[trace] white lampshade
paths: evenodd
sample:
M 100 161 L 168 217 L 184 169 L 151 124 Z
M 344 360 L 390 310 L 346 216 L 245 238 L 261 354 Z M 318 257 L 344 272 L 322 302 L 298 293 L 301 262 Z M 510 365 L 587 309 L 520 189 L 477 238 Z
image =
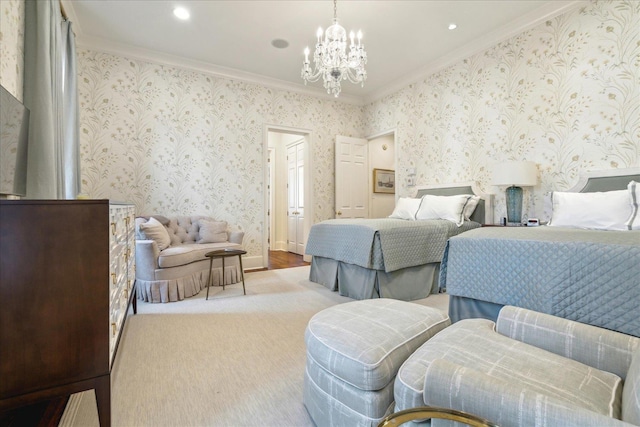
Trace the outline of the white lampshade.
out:
M 508 161 L 499 163 L 494 166 L 493 181 L 491 182 L 495 185 L 522 186 L 535 186 L 537 182 L 537 172 L 536 163 L 529 161 Z

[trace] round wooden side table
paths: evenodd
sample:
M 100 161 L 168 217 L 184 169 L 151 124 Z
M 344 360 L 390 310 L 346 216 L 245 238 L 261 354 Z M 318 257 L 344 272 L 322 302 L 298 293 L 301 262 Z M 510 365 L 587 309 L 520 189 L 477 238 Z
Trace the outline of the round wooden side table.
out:
M 229 257 L 238 256 L 240 266 L 242 283 L 243 287 L 243 294 L 246 295 L 246 292 L 244 278 L 244 272 L 242 264 L 242 260 L 241 256 L 247 253 L 246 251 L 238 249 L 224 249 L 220 250 L 217 250 L 206 253 L 204 257 L 210 258 L 210 264 L 209 275 L 207 283 L 207 289 L 206 300 L 208 300 L 209 288 L 213 283 L 212 274 L 212 267 L 214 259 L 222 259 L 222 281 L 223 291 L 225 288 L 225 259 Z

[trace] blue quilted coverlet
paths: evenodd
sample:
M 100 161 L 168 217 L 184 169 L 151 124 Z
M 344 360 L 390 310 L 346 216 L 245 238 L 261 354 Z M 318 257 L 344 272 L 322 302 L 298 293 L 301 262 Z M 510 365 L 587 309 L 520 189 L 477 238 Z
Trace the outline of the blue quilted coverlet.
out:
M 321 222 L 312 226 L 306 246 L 305 254 L 333 259 L 367 268 L 389 272 L 409 267 L 441 261 L 443 252 L 448 238 L 468 230 L 479 227 L 478 223 L 467 221 L 460 228 L 450 221 L 442 220 L 414 221 L 386 218 L 380 219 L 334 219 Z
M 603 231 L 570 229 L 555 227 L 485 227 L 449 239 L 441 264 L 440 285 L 450 294 L 505 305 L 513 305 L 633 335 L 640 336 L 640 231 Z

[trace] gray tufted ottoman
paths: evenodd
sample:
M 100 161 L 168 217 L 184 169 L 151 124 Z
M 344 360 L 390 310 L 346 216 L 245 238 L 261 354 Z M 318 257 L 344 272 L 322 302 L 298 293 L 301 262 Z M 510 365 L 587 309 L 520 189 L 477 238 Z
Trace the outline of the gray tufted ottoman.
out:
M 309 321 L 305 334 L 307 354 L 303 402 L 316 426 L 376 426 L 382 418 L 393 410 L 394 392 L 394 380 L 401 365 L 414 351 L 435 334 L 451 324 L 448 316 L 439 310 L 404 301 L 380 298 L 350 302 L 331 307 L 318 313 Z

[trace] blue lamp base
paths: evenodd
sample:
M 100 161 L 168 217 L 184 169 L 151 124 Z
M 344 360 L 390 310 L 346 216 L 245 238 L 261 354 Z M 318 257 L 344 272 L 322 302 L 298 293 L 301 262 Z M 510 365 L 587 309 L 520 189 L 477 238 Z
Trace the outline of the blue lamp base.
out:
M 523 192 L 522 188 L 515 186 L 511 186 L 506 189 L 507 219 L 509 223 L 521 223 L 522 213 Z

